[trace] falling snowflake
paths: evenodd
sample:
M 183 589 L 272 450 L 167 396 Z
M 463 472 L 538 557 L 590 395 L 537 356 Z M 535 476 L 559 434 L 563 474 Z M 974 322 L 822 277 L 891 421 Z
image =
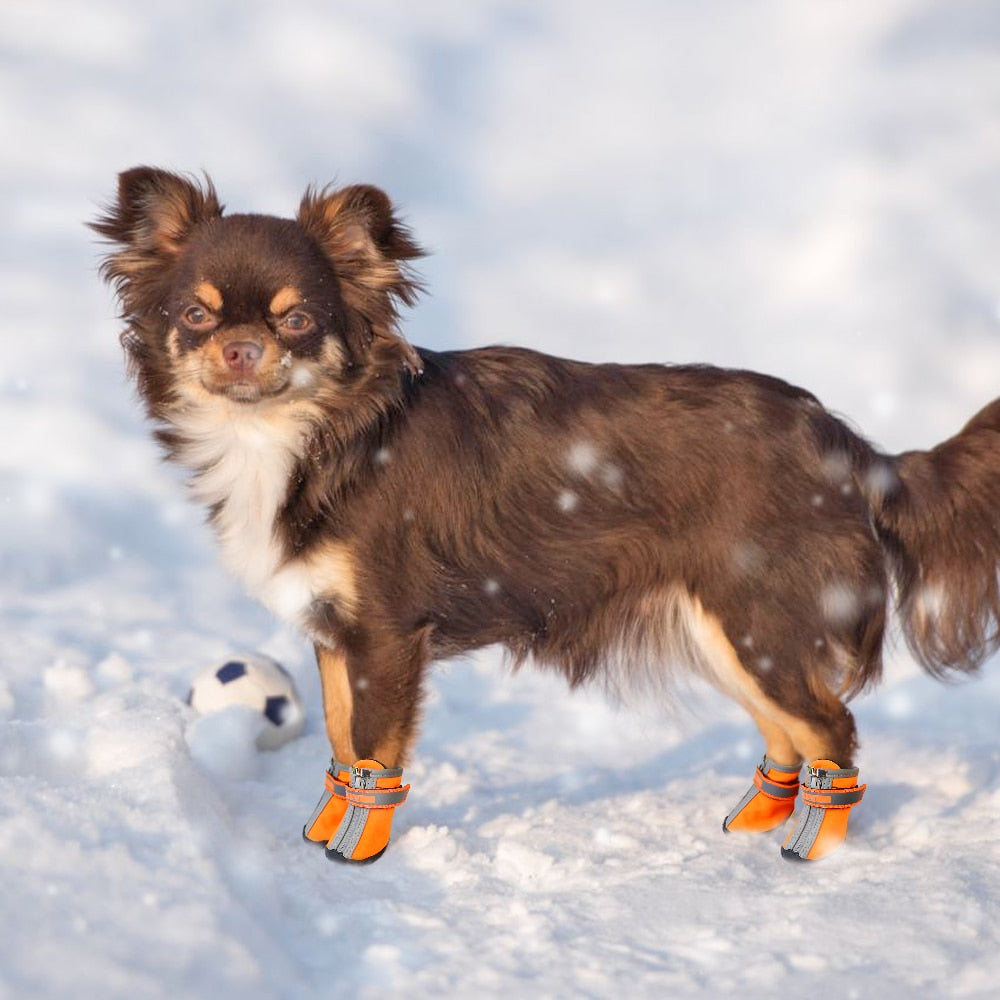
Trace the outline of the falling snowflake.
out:
M 897 487 L 899 480 L 894 468 L 887 462 L 877 462 L 866 471 L 865 483 L 869 493 L 880 499 L 891 495 Z
M 571 512 L 578 506 L 579 498 L 575 492 L 568 490 L 563 490 L 558 494 L 557 503 L 559 509 L 565 512 Z
M 595 471 L 599 463 L 599 458 L 597 450 L 591 443 L 584 441 L 578 441 L 571 446 L 566 459 L 568 467 L 575 473 L 582 476 L 589 476 Z
M 857 620 L 861 609 L 861 601 L 855 589 L 846 583 L 833 583 L 824 588 L 820 597 L 820 605 L 825 619 L 833 625 L 848 625 Z
M 611 490 L 616 491 L 620 489 L 624 478 L 621 468 L 609 462 L 601 465 L 599 476 L 600 480 L 604 486 Z
M 840 484 L 851 478 L 852 468 L 850 458 L 847 453 L 840 451 L 828 452 L 823 458 L 821 467 L 824 477 L 832 484 Z

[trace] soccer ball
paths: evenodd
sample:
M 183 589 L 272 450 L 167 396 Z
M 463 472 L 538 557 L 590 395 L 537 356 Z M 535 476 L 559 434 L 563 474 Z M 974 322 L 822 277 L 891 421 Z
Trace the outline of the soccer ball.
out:
M 276 749 L 302 733 L 305 721 L 303 706 L 291 676 L 279 663 L 269 657 L 256 654 L 232 657 L 202 672 L 195 677 L 186 701 L 199 714 L 205 715 L 235 706 L 244 706 L 258 714 L 260 726 L 255 745 L 262 749 Z

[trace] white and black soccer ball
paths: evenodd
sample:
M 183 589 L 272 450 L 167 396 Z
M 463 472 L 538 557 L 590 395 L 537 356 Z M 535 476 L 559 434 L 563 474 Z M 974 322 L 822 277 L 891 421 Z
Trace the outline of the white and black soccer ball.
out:
M 244 706 L 258 714 L 261 723 L 255 744 L 262 749 L 276 749 L 302 733 L 306 721 L 301 699 L 289 674 L 278 662 L 264 655 L 256 653 L 232 657 L 199 673 L 194 679 L 187 700 L 188 704 L 202 716 L 236 706 Z

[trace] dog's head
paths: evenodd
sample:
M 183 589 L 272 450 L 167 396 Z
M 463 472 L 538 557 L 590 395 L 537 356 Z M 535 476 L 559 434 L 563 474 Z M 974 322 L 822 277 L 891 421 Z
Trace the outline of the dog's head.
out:
M 407 263 L 423 253 L 396 217 L 388 197 L 376 187 L 364 186 L 306 191 L 295 221 L 260 215 L 225 215 L 209 180 L 202 186 L 185 177 L 148 167 L 138 167 L 120 174 L 117 201 L 91 227 L 114 244 L 103 261 L 102 274 L 116 286 L 128 326 L 122 338 L 141 391 L 155 414 L 167 417 L 172 406 L 218 397 L 249 405 L 332 393 L 370 371 L 384 377 L 387 370 L 419 372 L 420 358 L 397 332 L 398 304 L 412 304 L 419 289 Z

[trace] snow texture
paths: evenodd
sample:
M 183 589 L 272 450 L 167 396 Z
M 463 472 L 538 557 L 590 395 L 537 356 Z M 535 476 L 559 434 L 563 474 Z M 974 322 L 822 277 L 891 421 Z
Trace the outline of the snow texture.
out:
M 702 361 L 767 371 L 808 387 L 886 448 L 929 447 L 1000 392 L 1000 10 L 992 0 L 722 3 L 423 0 L 416 4 L 67 2 L 40 0 L 0 8 L 0 841 L 0 997 L 673 996 L 993 997 L 1000 979 L 1000 751 L 1000 664 L 988 663 L 978 681 L 946 688 L 924 677 L 897 646 L 881 690 L 857 702 L 868 791 L 844 850 L 818 867 L 784 864 L 777 835 L 723 838 L 720 821 L 746 787 L 761 746 L 741 710 L 708 691 L 694 713 L 625 712 L 540 674 L 506 675 L 494 650 L 437 670 L 392 847 L 374 867 L 333 865 L 298 835 L 320 792 L 327 751 L 309 645 L 251 601 L 219 568 L 214 543 L 174 469 L 162 466 L 123 376 L 111 296 L 96 278 L 94 243 L 82 224 L 112 192 L 115 172 L 139 162 L 211 173 L 230 208 L 290 213 L 308 182 L 376 182 L 391 192 L 433 255 L 422 267 L 433 293 L 407 319 L 410 338 L 433 349 L 507 341 L 588 359 Z M 240 713 L 205 725 L 182 703 L 191 679 L 203 666 L 244 647 L 262 649 L 288 665 L 309 707 L 306 734 L 275 753 L 256 753 Z M 827 594 L 833 615 L 849 613 L 850 594 Z M 572 493 L 553 499 L 572 517 Z

